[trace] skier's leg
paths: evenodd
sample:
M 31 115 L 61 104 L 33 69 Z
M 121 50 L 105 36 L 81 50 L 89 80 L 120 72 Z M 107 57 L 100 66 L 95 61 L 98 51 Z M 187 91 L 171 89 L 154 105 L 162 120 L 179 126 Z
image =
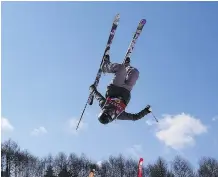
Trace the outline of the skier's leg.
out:
M 125 89 L 125 81 L 127 74 L 125 66 L 122 64 L 117 64 L 117 68 L 118 68 L 116 72 L 115 71 L 114 76 L 111 82 L 111 84 L 112 84 L 119 87 L 124 87 Z
M 129 66 L 127 69 L 127 74 L 125 80 L 125 84 L 127 89 L 131 91 L 136 83 L 137 79 L 138 81 L 139 76 L 139 72 L 136 68 Z
M 104 72 L 102 73 L 115 73 L 119 72 L 121 64 L 117 63 L 112 63 L 110 60 L 110 53 L 109 55 L 110 51 L 110 47 L 109 46 L 106 50 L 106 52 L 105 52 L 103 61 L 100 67 L 102 68 L 100 69 Z
M 94 85 L 91 85 L 90 88 L 90 92 L 93 92 L 94 96 L 99 103 L 99 105 L 102 109 L 104 105 L 106 100 L 103 96 L 99 93 Z
M 102 64 L 101 66 L 101 70 L 102 68 L 103 73 L 116 73 L 119 68 L 120 64 L 118 63 L 111 63 L 109 60 L 105 59 Z M 110 56 L 107 56 L 109 55 L 105 56 L 105 58 Z

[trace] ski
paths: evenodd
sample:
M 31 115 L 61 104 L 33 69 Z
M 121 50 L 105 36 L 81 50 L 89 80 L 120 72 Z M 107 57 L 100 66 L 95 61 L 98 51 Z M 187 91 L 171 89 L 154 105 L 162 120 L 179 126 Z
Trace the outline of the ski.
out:
M 115 17 L 111 30 L 107 43 L 102 59 L 100 66 L 102 65 L 104 58 L 106 52 L 111 45 L 113 41 L 113 39 L 115 35 L 116 30 L 118 26 L 120 18 L 120 16 L 118 13 Z M 99 67 L 99 69 L 97 73 L 97 75 L 94 82 L 95 87 L 97 88 L 99 82 L 101 77 L 102 73 L 101 67 Z M 94 97 L 92 93 L 91 93 L 88 99 L 88 104 L 91 105 L 93 104 L 93 99 Z
M 102 58 L 101 64 L 99 65 L 101 66 L 104 59 L 105 54 L 108 49 L 111 45 L 113 41 L 115 34 L 116 31 L 119 23 L 120 18 L 120 14 L 117 14 L 114 19 L 111 30 L 109 36 L 106 46 L 103 57 Z M 90 94 L 84 108 L 79 121 L 76 129 L 77 130 L 83 115 L 85 110 L 87 106 L 87 104 L 92 105 L 93 103 L 94 96 L 91 92 Z M 97 75 L 94 82 L 94 84 L 97 88 L 101 75 L 102 75 L 102 71 L 100 66 L 99 68 L 99 69 L 97 73 Z
M 125 56 L 123 63 L 124 63 L 125 59 L 131 56 L 131 55 L 133 51 L 138 38 L 140 35 L 142 31 L 144 26 L 146 23 L 146 19 L 141 19 L 139 23 L 132 39 L 132 41 L 131 41 Z

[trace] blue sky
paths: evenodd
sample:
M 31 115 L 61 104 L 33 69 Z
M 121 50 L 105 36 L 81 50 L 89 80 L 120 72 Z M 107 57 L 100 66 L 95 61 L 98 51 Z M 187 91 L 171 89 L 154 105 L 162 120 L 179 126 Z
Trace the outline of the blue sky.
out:
M 2 141 L 10 137 L 19 143 L 20 147 L 28 149 L 35 155 L 43 156 L 49 153 L 56 154 L 61 151 L 67 153 L 74 152 L 78 154 L 84 153 L 92 159 L 97 161 L 106 159 L 110 155 L 116 155 L 120 153 L 136 158 L 143 157 L 146 162 L 155 160 L 158 156 L 162 156 L 169 160 L 177 154 L 181 154 L 195 164 L 200 157 L 205 155 L 218 158 L 217 150 L 218 144 L 218 97 L 217 93 L 218 87 L 217 77 L 218 55 L 217 51 L 218 41 L 218 3 L 213 2 L 88 2 L 5 2 L 2 5 L 2 102 Z M 111 60 L 115 62 L 121 62 L 138 23 L 142 18 L 146 18 L 147 22 L 133 52 L 131 64 L 140 70 L 140 78 L 132 92 L 132 98 L 126 112 L 138 112 L 148 104 L 152 104 L 155 115 L 162 121 L 156 125 L 150 115 L 136 122 L 126 121 L 117 121 L 105 126 L 98 122 L 97 117 L 100 110 L 96 102 L 87 108 L 80 131 L 75 134 L 75 122 L 80 115 L 89 93 L 88 88 L 93 83 L 106 43 L 113 19 L 118 12 L 121 16 L 120 23 L 111 50 Z M 103 93 L 112 76 L 108 75 L 101 77 L 99 91 Z

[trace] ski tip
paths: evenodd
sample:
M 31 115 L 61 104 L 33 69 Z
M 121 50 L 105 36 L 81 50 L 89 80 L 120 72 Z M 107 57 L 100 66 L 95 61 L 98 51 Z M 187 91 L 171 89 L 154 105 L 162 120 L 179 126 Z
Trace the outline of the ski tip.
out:
M 118 13 L 117 12 L 116 18 L 120 18 L 120 14 Z
M 146 23 L 146 19 L 142 19 L 140 23 L 145 24 Z
M 120 19 L 120 14 L 119 13 L 115 16 L 114 21 L 114 22 L 117 26 Z

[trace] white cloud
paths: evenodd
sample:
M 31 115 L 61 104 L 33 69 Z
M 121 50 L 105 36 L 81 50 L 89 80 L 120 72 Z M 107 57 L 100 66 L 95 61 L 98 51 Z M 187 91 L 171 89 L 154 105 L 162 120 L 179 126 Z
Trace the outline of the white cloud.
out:
M 45 127 L 41 126 L 39 128 L 35 128 L 31 133 L 31 135 L 36 136 L 42 135 L 47 133 L 47 131 Z
M 69 120 L 68 125 L 70 129 L 70 131 L 71 133 L 76 135 L 77 134 L 79 133 L 77 132 L 87 129 L 88 125 L 89 124 L 85 123 L 82 119 L 77 130 L 76 131 L 77 124 L 78 126 L 79 119 L 73 118 Z
M 10 132 L 14 130 L 14 128 L 7 118 L 1 117 L 1 127 L 3 132 Z
M 216 116 L 212 118 L 212 121 L 217 121 L 218 120 L 218 116 Z
M 142 146 L 143 145 L 133 145 L 133 146 L 129 148 L 126 150 L 127 154 L 128 154 L 132 157 L 138 159 L 141 157 L 143 151 Z
M 164 115 L 157 125 L 157 129 L 156 136 L 159 140 L 165 143 L 165 145 L 177 150 L 180 149 L 184 148 L 188 146 L 191 146 L 195 144 L 195 136 L 197 136 L 207 132 L 207 128 L 206 126 L 202 124 L 200 120 L 195 118 L 194 117 L 184 113 L 177 115 L 174 116 L 170 115 Z

